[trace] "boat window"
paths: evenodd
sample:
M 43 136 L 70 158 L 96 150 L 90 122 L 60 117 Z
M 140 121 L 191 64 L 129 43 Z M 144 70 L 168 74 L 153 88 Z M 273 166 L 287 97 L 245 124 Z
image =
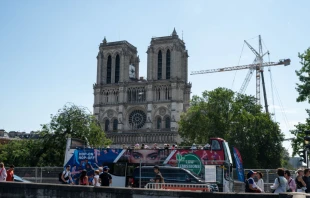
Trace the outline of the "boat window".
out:
M 218 140 L 212 140 L 212 142 L 211 149 L 214 150 L 220 150 L 220 148 L 221 150 L 220 145 Z

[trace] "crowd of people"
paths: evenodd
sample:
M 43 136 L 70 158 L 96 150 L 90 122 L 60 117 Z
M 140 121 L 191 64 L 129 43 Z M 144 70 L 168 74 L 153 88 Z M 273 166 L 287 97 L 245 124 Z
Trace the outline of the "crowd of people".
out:
M 7 171 L 6 169 L 3 162 L 0 162 L 0 182 L 10 182 L 14 181 L 14 165 L 11 165 L 9 169 Z
M 299 192 L 310 193 L 310 168 L 303 169 L 305 170 L 299 169 L 297 170 L 295 180 L 292 176 L 290 171 L 282 168 L 277 168 L 277 176 L 273 183 L 270 187 L 272 193 L 295 192 Z M 90 181 L 87 175 L 87 170 L 85 169 L 81 171 L 78 180 L 78 185 L 87 185 L 98 186 L 110 186 L 112 183 L 112 177 L 109 173 L 109 169 L 108 165 L 103 167 L 99 167 L 99 169 L 94 171 L 94 176 L 90 183 Z M 265 186 L 263 178 L 263 173 L 256 171 L 251 170 L 246 174 L 245 187 L 245 192 L 254 193 L 264 193 L 270 190 L 265 190 Z M 7 171 L 3 162 L 0 162 L 0 182 L 10 182 L 14 181 L 14 165 L 11 165 Z M 67 165 L 64 170 L 61 174 L 60 181 L 63 184 L 76 184 L 73 180 L 72 175 L 70 170 L 72 166 Z M 164 182 L 162 177 L 159 171 L 159 167 L 155 165 L 154 170 L 156 175 L 154 180 L 156 183 L 160 183 Z
M 123 149 L 177 149 L 178 147 L 178 145 L 176 144 L 171 144 L 173 145 L 168 144 L 164 144 L 163 147 L 158 146 L 157 143 L 155 143 L 151 146 L 149 146 L 146 144 L 142 143 L 141 145 L 138 143 L 128 146 L 124 144 L 122 146 Z
M 282 168 L 278 168 L 277 170 L 277 174 L 278 176 L 270 187 L 272 193 L 294 192 L 299 192 L 310 193 L 310 170 L 309 168 L 303 169 L 305 170 L 299 169 L 297 170 L 295 180 L 292 176 L 290 170 L 285 170 Z M 247 178 L 245 182 L 245 190 L 246 192 L 255 193 L 264 193 L 265 191 L 264 183 L 263 178 L 263 174 L 260 172 L 255 172 L 251 169 L 247 174 Z M 257 182 L 255 182 L 254 178 L 257 178 Z
M 84 185 L 89 186 L 87 185 L 98 186 L 110 186 L 112 183 L 112 176 L 108 173 L 109 169 L 108 165 L 103 167 L 99 167 L 99 169 L 94 171 L 95 176 L 91 179 L 93 180 L 89 180 L 86 169 L 83 169 L 80 173 L 80 175 L 78 179 L 78 185 Z M 62 173 L 60 178 L 60 182 L 63 184 L 75 184 L 74 179 L 73 181 L 72 175 L 70 171 L 71 166 L 69 165 L 67 165 L 65 169 Z
M 165 144 L 161 147 L 156 144 L 158 143 L 155 143 L 151 146 L 149 146 L 145 144 L 141 144 L 141 146 L 139 143 L 132 145 L 128 146 L 124 144 L 122 146 L 123 149 L 173 149 L 177 149 L 179 148 L 177 144 L 171 144 L 173 145 L 167 144 Z M 207 144 L 203 146 L 201 145 L 197 145 L 194 143 L 193 142 L 192 146 L 186 148 L 188 148 L 198 150 L 209 150 L 211 147 L 211 145 L 207 143 Z

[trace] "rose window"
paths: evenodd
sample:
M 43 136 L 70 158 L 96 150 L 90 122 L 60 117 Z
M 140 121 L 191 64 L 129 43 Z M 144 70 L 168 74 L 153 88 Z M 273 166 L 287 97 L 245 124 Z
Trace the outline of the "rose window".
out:
M 130 126 L 134 129 L 141 128 L 143 127 L 146 121 L 146 115 L 143 111 L 139 110 L 134 110 L 134 111 L 130 113 L 129 118 L 129 122 Z

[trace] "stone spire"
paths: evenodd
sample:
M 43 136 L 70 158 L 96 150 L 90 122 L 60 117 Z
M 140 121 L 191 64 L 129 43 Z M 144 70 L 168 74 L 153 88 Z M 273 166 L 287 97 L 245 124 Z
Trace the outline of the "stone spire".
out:
M 107 42 L 106 37 L 104 37 L 103 44 L 106 44 Z
M 178 36 L 176 31 L 174 27 L 174 29 L 172 33 L 172 37 L 177 37 Z

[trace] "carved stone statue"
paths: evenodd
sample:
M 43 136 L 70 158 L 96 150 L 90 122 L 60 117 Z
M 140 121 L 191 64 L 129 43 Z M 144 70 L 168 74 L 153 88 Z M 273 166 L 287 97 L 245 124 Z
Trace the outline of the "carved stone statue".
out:
M 103 119 L 104 115 L 104 109 L 102 107 L 99 111 L 99 120 Z

